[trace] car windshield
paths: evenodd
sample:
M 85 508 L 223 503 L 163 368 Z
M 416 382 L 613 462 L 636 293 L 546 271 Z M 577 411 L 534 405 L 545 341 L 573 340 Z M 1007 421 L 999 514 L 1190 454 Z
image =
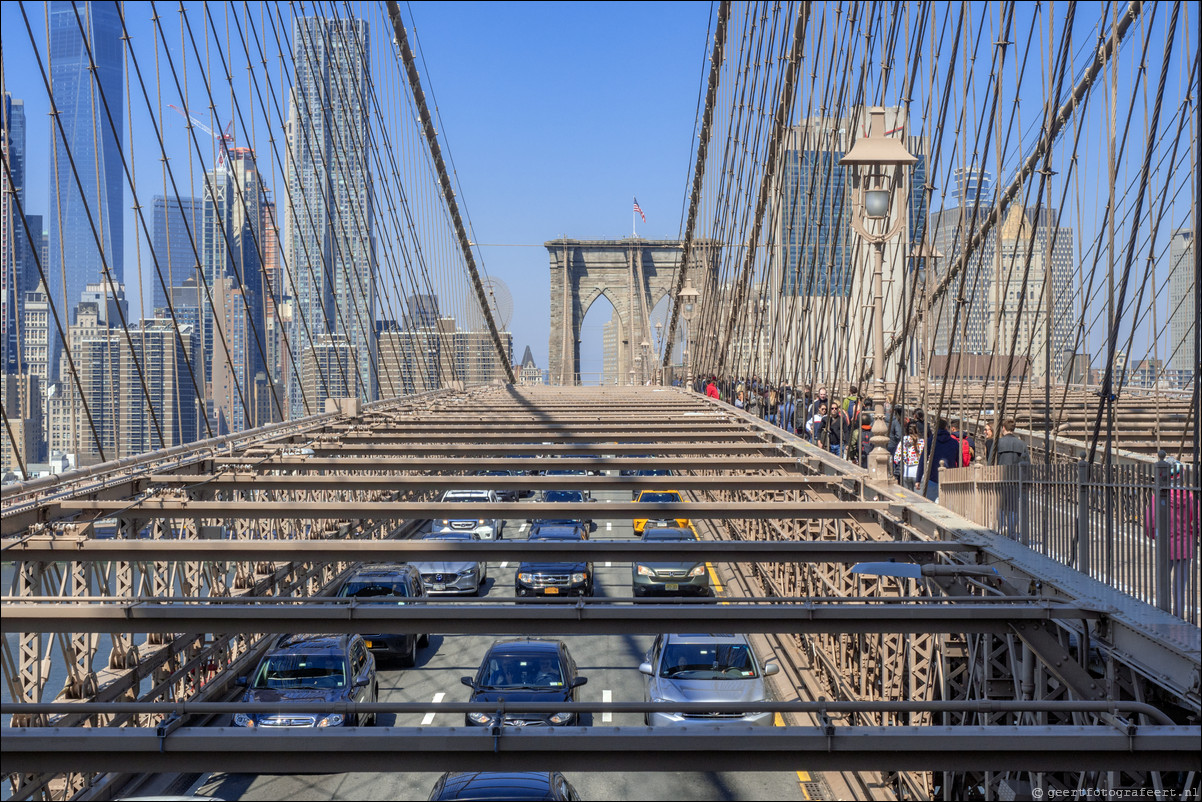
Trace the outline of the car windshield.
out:
M 529 540 L 534 542 L 545 541 L 578 541 L 583 540 L 582 533 L 575 529 L 569 530 L 570 529 L 552 530 L 540 529 L 537 534 L 530 536 Z
M 341 688 L 345 686 L 347 674 L 345 660 L 339 655 L 279 654 L 267 657 L 257 673 L 252 687 L 267 689 L 302 689 L 306 688 L 323 689 Z
M 581 491 L 569 490 L 552 490 L 544 492 L 544 500 L 548 502 L 582 502 L 584 499 Z
M 475 540 L 474 534 L 467 532 L 429 532 L 423 536 L 422 540 L 445 540 L 468 541 Z
M 486 495 L 482 494 L 478 495 L 461 495 L 447 496 L 442 500 L 445 502 L 483 502 L 488 500 Z
M 559 688 L 565 685 L 562 670 L 556 655 L 523 653 L 516 654 L 494 653 L 489 655 L 481 669 L 481 686 L 493 689 L 526 689 Z
M 366 598 L 373 597 L 409 597 L 408 589 L 404 582 L 397 580 L 382 580 L 361 579 L 348 581 L 338 594 L 342 597 Z
M 677 492 L 670 491 L 668 492 L 643 492 L 639 498 L 639 502 L 680 502 L 681 498 Z
M 552 469 L 545 472 L 546 475 L 551 476 L 578 476 L 587 475 L 586 471 L 582 469 Z
M 683 528 L 676 528 L 672 529 L 656 529 L 658 530 L 645 529 L 642 536 L 643 541 L 693 541 L 694 537 L 691 530 Z
M 648 476 L 667 476 L 672 474 L 668 469 L 642 469 L 637 472 L 637 476 L 643 477 Z
M 749 679 L 757 676 L 756 668 L 747 644 L 668 644 L 664 650 L 660 665 L 659 676 L 681 679 Z

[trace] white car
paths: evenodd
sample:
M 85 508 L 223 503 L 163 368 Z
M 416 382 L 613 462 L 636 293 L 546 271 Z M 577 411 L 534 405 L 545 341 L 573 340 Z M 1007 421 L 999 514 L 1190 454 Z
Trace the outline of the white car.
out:
M 449 531 L 474 533 L 479 540 L 500 540 L 503 523 L 502 519 L 489 517 L 448 517 L 443 519 L 434 519 L 432 531 L 439 532 Z M 441 502 L 463 502 L 476 504 L 497 503 L 499 499 L 493 490 L 447 490 L 442 497 Z

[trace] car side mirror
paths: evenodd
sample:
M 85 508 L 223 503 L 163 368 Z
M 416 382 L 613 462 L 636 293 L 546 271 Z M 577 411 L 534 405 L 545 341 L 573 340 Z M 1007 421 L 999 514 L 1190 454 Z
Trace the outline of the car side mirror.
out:
M 588 677 L 579 676 L 572 680 L 571 685 L 572 688 L 580 687 L 588 683 Z
M 590 521 L 589 528 L 589 532 L 596 532 L 598 528 L 598 524 L 594 521 Z
M 466 676 L 461 677 L 461 683 L 466 686 L 474 689 L 475 685 L 472 677 Z
M 240 676 L 235 679 L 235 685 L 244 687 L 248 686 L 248 676 Z
M 650 662 L 644 662 L 640 664 L 638 669 L 640 673 L 649 676 L 654 676 L 654 671 Z
M 780 667 L 777 663 L 769 662 L 764 665 L 763 673 L 765 677 L 774 675 L 779 673 Z
M 368 685 L 370 680 L 367 676 L 360 678 L 356 679 L 354 683 L 354 687 L 364 687 Z

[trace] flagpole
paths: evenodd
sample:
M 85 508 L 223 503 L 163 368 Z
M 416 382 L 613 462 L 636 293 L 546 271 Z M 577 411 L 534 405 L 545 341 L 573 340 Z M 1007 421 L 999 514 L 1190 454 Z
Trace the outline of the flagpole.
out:
M 632 238 L 637 238 L 637 218 L 632 203 Z

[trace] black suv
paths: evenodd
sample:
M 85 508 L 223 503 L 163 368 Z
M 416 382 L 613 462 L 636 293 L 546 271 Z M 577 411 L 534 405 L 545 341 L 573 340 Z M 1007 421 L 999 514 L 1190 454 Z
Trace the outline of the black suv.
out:
M 454 800 L 562 800 L 566 802 L 573 802 L 580 799 L 577 792 L 560 772 L 447 772 L 440 777 L 431 793 L 429 800 L 445 801 Z
M 427 597 L 420 573 L 414 566 L 404 563 L 387 564 L 363 565 L 353 571 L 342 584 L 337 593 L 339 597 L 356 599 L 360 602 L 404 605 L 423 602 Z M 429 644 L 429 634 L 363 634 L 367 648 L 380 658 L 396 658 L 402 666 L 410 667 L 415 664 L 418 649 Z
M 475 677 L 461 677 L 462 683 L 472 689 L 471 702 L 535 702 L 576 701 L 577 688 L 587 683 L 587 678 L 577 675 L 577 667 L 563 642 L 537 639 L 522 639 L 495 642 L 485 656 Z M 552 714 L 536 713 L 519 713 L 505 714 L 503 724 L 507 726 L 565 726 L 579 723 L 575 713 L 565 712 Z M 495 723 L 493 713 L 466 713 L 466 725 L 489 726 Z
M 525 561 L 519 564 L 515 576 L 515 591 L 517 596 L 554 595 L 592 596 L 594 588 L 592 563 L 584 560 L 570 562 L 543 562 Z M 587 540 L 587 531 L 581 526 L 573 524 L 563 525 L 542 524 L 532 531 L 528 542 L 578 542 Z
M 374 702 L 379 700 L 375 661 L 360 635 L 284 635 L 279 637 L 249 677 L 238 677 L 238 684 L 248 686 L 242 701 L 252 703 L 330 702 L 332 707 L 349 702 Z M 374 717 L 332 712 L 328 713 L 235 713 L 232 722 L 234 726 L 260 729 L 353 726 L 374 723 Z

